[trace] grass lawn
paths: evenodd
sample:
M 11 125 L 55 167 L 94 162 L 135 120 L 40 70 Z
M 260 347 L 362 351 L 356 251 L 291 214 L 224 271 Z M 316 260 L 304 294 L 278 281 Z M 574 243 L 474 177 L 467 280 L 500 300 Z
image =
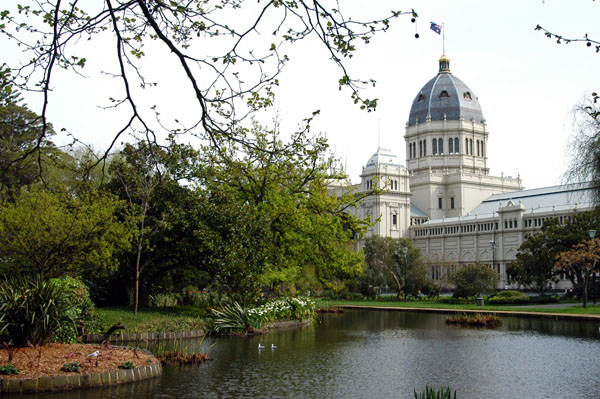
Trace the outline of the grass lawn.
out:
M 192 306 L 176 306 L 178 307 L 158 308 L 149 308 L 139 309 L 136 316 L 133 312 L 133 307 L 121 307 L 99 308 L 96 309 L 100 319 L 98 324 L 90 333 L 105 333 L 111 326 L 120 322 L 126 326 L 126 332 L 172 332 L 203 329 L 204 325 L 202 318 L 206 315 L 206 309 Z
M 523 307 L 523 305 L 515 305 L 511 306 L 507 305 L 495 306 L 490 305 L 480 306 L 473 304 L 461 305 L 463 304 L 450 304 L 435 302 L 421 302 L 385 301 L 362 301 L 340 300 L 319 300 L 316 307 L 326 307 L 338 305 L 351 305 L 366 306 L 389 307 L 426 308 L 430 308 L 458 310 L 483 310 L 492 312 L 497 311 L 541 312 L 548 313 L 571 314 L 589 314 L 600 315 L 600 305 L 589 304 L 585 309 L 580 305 L 574 304 L 572 306 L 557 308 L 533 307 Z

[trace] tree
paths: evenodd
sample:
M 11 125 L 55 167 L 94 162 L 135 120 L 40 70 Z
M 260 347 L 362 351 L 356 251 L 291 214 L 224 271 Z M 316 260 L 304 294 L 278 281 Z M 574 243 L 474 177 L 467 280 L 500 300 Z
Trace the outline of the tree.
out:
M 494 291 L 498 280 L 498 275 L 494 270 L 487 266 L 480 263 L 474 263 L 458 267 L 458 269 L 450 275 L 450 281 L 456 286 L 455 295 L 457 297 L 467 297 L 476 296 Z
M 583 242 L 574 246 L 569 251 L 561 252 L 556 259 L 556 266 L 558 270 L 563 270 L 575 275 L 580 282 L 583 288 L 583 307 L 587 308 L 588 286 L 588 282 L 593 275 L 598 272 L 598 266 L 600 259 L 600 239 L 592 239 Z
M 594 194 L 594 200 L 596 204 L 600 204 L 600 109 L 598 102 L 600 98 L 596 93 L 592 93 L 592 98 L 584 100 L 576 106 L 574 111 L 575 117 L 575 124 L 577 132 L 570 142 L 571 152 L 570 157 L 569 168 L 565 175 L 565 180 L 570 181 L 589 182 Z
M 392 286 L 396 286 L 397 299 L 400 299 L 400 293 L 404 291 L 406 286 L 406 293 L 414 295 L 420 292 L 420 290 L 428 284 L 425 268 L 419 260 L 420 256 L 420 251 L 414 247 L 409 239 L 394 239 L 390 237 L 372 236 L 365 239 L 365 246 L 364 248 L 366 268 L 361 279 L 364 288 L 373 287 Z M 407 281 L 404 281 L 404 268 L 406 267 L 404 255 L 402 251 L 403 248 L 408 248 L 406 259 L 409 267 L 406 271 Z M 374 294 L 371 289 L 366 291 Z
M 22 101 L 17 93 L 5 90 L 8 86 L 0 81 L 0 188 L 18 188 L 36 182 L 41 174 L 42 164 L 48 164 L 49 159 L 56 156 L 60 153 L 48 139 L 54 133 L 51 125 L 46 125 L 46 133 L 42 135 L 43 126 L 38 115 L 31 111 L 25 105 L 18 105 Z
M 353 251 L 352 238 L 365 230 L 365 224 L 348 213 L 348 209 L 361 199 L 349 192 L 339 197 L 331 194 L 328 183 L 345 179 L 345 175 L 336 168 L 334 159 L 327 154 L 328 143 L 324 137 L 310 137 L 310 131 L 307 126 L 294 133 L 288 142 L 282 142 L 276 130 L 270 131 L 255 123 L 251 128 L 239 133 L 254 142 L 255 146 L 245 148 L 239 145 L 220 146 L 221 151 L 214 148 L 204 148 L 207 158 L 202 180 L 197 183 L 211 191 L 227 192 L 240 203 L 251 205 L 262 217 L 268 233 L 261 237 L 265 269 L 260 281 L 268 290 L 276 292 L 317 289 L 323 286 L 337 289 L 344 278 L 360 275 L 362 264 L 362 255 Z
M 28 58 L 17 66 L 2 68 L 0 78 L 7 78 L 14 87 L 39 90 L 44 100 L 40 113 L 42 126 L 40 140 L 48 133 L 46 118 L 55 69 L 60 67 L 75 75 L 81 73 L 89 62 L 78 42 L 85 42 L 87 48 L 98 40 L 114 40 L 114 68 L 101 76 L 118 77 L 122 84 L 122 92 L 112 96 L 107 108 L 128 108 L 130 117 L 114 135 L 113 145 L 123 132 L 141 129 L 149 141 L 154 141 L 160 128 L 170 133 L 183 133 L 193 131 L 216 144 L 220 136 L 253 145 L 237 135 L 239 123 L 249 112 L 272 105 L 279 75 L 290 58 L 285 54 L 288 45 L 312 36 L 322 44 L 340 70 L 339 86 L 349 88 L 354 102 L 364 109 L 373 110 L 378 100 L 363 98 L 358 89 L 367 84 L 374 84 L 374 80 L 360 80 L 349 76 L 345 63 L 357 49 L 356 43 L 368 43 L 373 35 L 389 28 L 391 19 L 409 15 L 414 23 L 417 15 L 413 10 L 402 12 L 393 11 L 379 19 L 361 22 L 358 18 L 346 17 L 337 3 L 332 9 L 316 0 L 261 0 L 254 2 L 239 0 L 193 0 L 182 2 L 155 0 L 144 1 L 104 0 L 101 7 L 47 0 L 0 11 L 0 31 L 6 39 L 15 41 Z M 170 71 L 169 76 L 184 80 L 189 86 L 178 91 L 195 101 L 197 118 L 186 123 L 176 120 L 160 121 L 160 107 L 143 108 L 143 91 L 159 84 L 145 73 L 146 59 L 152 55 L 161 56 L 163 51 L 178 67 Z M 158 124 L 151 123 L 154 116 L 159 119 Z M 261 36 L 261 32 L 270 34 L 269 38 Z
M 66 192 L 52 192 L 37 186 L 18 190 L 13 201 L 3 200 L 0 204 L 0 266 L 7 272 L 36 273 L 43 279 L 68 275 L 78 275 L 86 271 L 93 272 L 117 268 L 116 255 L 128 247 L 130 238 L 128 228 L 116 219 L 116 212 L 123 204 L 112 195 L 94 192 L 76 196 Z
M 516 257 L 516 261 L 510 263 L 507 267 L 507 273 L 511 280 L 515 281 L 522 286 L 529 287 L 537 291 L 539 295 L 544 295 L 555 275 L 554 260 L 555 255 L 553 249 L 547 245 L 547 235 L 541 234 L 532 234 L 527 237 L 520 247 Z

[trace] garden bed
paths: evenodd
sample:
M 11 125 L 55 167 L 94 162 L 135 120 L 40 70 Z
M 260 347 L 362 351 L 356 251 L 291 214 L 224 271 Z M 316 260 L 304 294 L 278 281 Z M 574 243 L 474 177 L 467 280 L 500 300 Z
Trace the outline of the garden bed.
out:
M 136 381 L 159 376 L 161 372 L 160 361 L 147 351 L 112 347 L 108 348 L 98 345 L 70 344 L 62 344 L 54 343 L 38 347 L 8 348 L 0 348 L 0 367 L 12 365 L 17 370 L 19 374 L 0 375 L 0 389 L 2 393 L 12 392 L 55 391 L 75 389 L 97 386 L 104 386 Z M 98 355 L 93 357 L 86 356 L 98 350 Z M 71 365 L 67 369 L 80 371 L 65 371 L 66 365 Z M 130 368 L 119 368 L 125 366 Z

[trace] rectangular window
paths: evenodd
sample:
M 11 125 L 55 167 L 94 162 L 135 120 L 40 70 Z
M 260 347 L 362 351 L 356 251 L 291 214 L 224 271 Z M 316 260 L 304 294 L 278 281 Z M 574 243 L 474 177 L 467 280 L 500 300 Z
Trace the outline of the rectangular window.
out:
M 394 214 L 392 216 L 392 221 L 393 225 L 397 225 L 397 216 L 398 215 Z
M 450 205 L 451 209 L 454 209 L 455 207 L 455 202 L 454 197 L 451 197 L 450 200 Z
M 455 153 L 454 152 L 453 138 L 449 138 L 448 143 L 449 144 L 448 147 L 449 154 Z
M 442 198 L 438 198 L 438 209 L 443 209 L 443 202 Z

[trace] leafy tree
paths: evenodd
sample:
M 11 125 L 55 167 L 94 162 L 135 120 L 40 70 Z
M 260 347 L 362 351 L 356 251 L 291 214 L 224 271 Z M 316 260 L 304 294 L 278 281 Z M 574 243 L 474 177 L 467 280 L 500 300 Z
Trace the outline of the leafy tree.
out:
M 342 279 L 360 274 L 363 256 L 353 251 L 352 240 L 354 235 L 364 231 L 363 223 L 347 213 L 348 208 L 361 199 L 349 192 L 339 197 L 331 195 L 328 183 L 346 178 L 335 168 L 335 161 L 326 155 L 328 146 L 323 137 L 310 138 L 307 127 L 292 135 L 290 140 L 285 143 L 280 140 L 276 131 L 269 131 L 255 123 L 251 128 L 239 133 L 255 143 L 253 147 L 242 148 L 238 145 L 220 146 L 220 151 L 206 147 L 207 159 L 203 179 L 199 184 L 211 191 L 228 192 L 241 203 L 250 205 L 261 215 L 268 233 L 261 237 L 264 254 L 265 271 L 261 277 L 262 285 L 275 292 L 315 289 L 322 285 L 337 289 Z
M 361 279 L 361 284 L 364 289 L 370 287 L 395 286 L 398 300 L 406 286 L 406 293 L 414 295 L 418 293 L 429 283 L 425 269 L 420 261 L 420 251 L 414 247 L 409 239 L 394 239 L 390 237 L 372 236 L 365 239 L 365 245 L 364 250 L 366 267 Z M 407 281 L 404 281 L 404 269 L 406 266 L 403 253 L 401 248 L 408 248 L 407 256 L 408 270 L 406 270 Z M 368 289 L 365 291 L 369 292 L 372 290 Z
M 564 270 L 576 276 L 580 284 L 583 288 L 583 308 L 587 307 L 588 287 L 588 283 L 593 275 L 598 272 L 598 267 L 600 259 L 600 239 L 594 239 L 585 241 L 572 247 L 569 251 L 561 252 L 557 257 L 556 266 L 558 270 Z
M 58 66 L 76 75 L 87 66 L 88 59 L 78 42 L 84 42 L 87 49 L 99 40 L 105 40 L 107 31 L 114 42 L 114 64 L 119 66 L 107 74 L 122 79 L 122 92 L 113 96 L 110 106 L 116 108 L 128 108 L 131 117 L 115 134 L 115 141 L 122 133 L 141 127 L 149 140 L 153 141 L 157 129 L 165 128 L 168 132 L 187 132 L 191 129 L 213 141 L 224 136 L 242 142 L 244 138 L 237 135 L 237 128 L 248 112 L 271 105 L 280 73 L 289 60 L 286 51 L 288 46 L 305 38 L 313 37 L 322 44 L 340 70 L 339 86 L 350 88 L 353 101 L 362 108 L 373 110 L 378 100 L 361 97 L 359 90 L 363 85 L 375 83 L 350 77 L 344 63 L 358 50 L 356 43 L 367 44 L 375 33 L 388 30 L 392 19 L 403 16 L 412 17 L 413 23 L 418 15 L 412 10 L 403 12 L 393 11 L 379 19 L 363 21 L 356 17 L 347 17 L 336 3 L 332 9 L 318 1 L 260 0 L 256 2 L 237 0 L 193 0 L 186 2 L 104 0 L 101 7 L 44 0 L 0 12 L 0 31 L 6 39 L 16 41 L 28 59 L 15 66 L 2 68 L 2 77 L 12 73 L 11 83 L 16 87 L 39 90 L 45 99 L 40 115 L 44 126 L 54 70 Z M 180 93 L 191 95 L 197 107 L 196 118 L 187 123 L 176 121 L 161 121 L 153 128 L 151 112 L 160 118 L 160 108 L 145 109 L 142 105 L 143 90 L 159 84 L 145 74 L 145 59 L 153 55 L 160 56 L 164 50 L 178 66 L 169 73 L 169 78 L 179 78 L 188 84 Z M 43 137 L 49 131 L 44 128 L 39 137 Z
M 67 192 L 52 192 L 37 186 L 21 189 L 15 194 L 14 201 L 4 200 L 0 202 L 0 265 L 6 271 L 12 271 L 37 274 L 43 279 L 65 275 L 78 275 L 86 271 L 94 272 L 109 269 L 113 269 L 117 266 L 116 255 L 130 245 L 130 238 L 127 226 L 116 220 L 115 213 L 123 205 L 114 196 L 96 192 L 75 196 Z
M 494 270 L 487 266 L 480 263 L 475 263 L 473 264 L 468 264 L 463 266 L 459 266 L 457 270 L 450 275 L 450 281 L 455 285 L 456 289 L 454 295 L 457 297 L 467 297 L 476 296 L 494 291 L 498 280 L 498 275 Z
M 39 179 L 41 166 L 51 158 L 56 156 L 59 152 L 56 148 L 48 139 L 54 133 L 51 125 L 44 126 L 38 115 L 31 111 L 25 105 L 19 105 L 22 101 L 17 93 L 5 89 L 10 86 L 0 83 L 0 188 L 16 188 L 31 184 Z M 42 137 L 42 132 L 45 127 L 46 132 Z
M 507 274 L 520 285 L 534 289 L 540 295 L 544 295 L 555 275 L 554 260 L 555 256 L 555 252 L 553 248 L 548 246 L 548 235 L 541 233 L 529 235 L 521 245 L 515 261 L 507 265 Z

